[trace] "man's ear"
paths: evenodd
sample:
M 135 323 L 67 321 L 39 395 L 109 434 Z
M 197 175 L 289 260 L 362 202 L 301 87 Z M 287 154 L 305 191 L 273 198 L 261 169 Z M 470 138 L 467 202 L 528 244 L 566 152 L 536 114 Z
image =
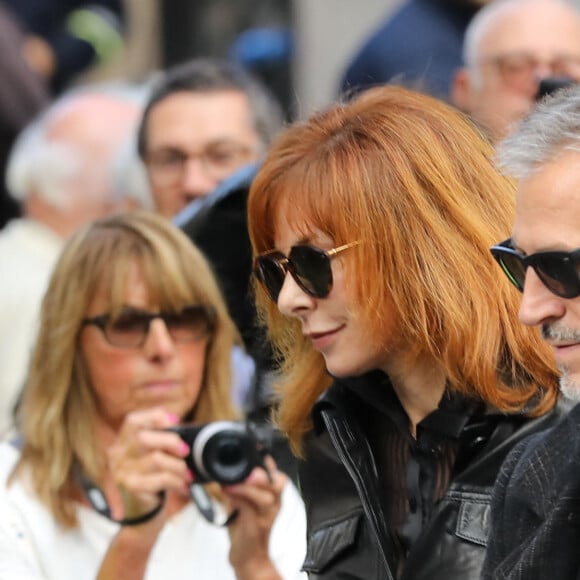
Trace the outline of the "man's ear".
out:
M 471 113 L 472 107 L 472 86 L 470 77 L 467 68 L 463 67 L 456 70 L 451 83 L 450 94 L 451 103 L 460 110 L 466 113 Z

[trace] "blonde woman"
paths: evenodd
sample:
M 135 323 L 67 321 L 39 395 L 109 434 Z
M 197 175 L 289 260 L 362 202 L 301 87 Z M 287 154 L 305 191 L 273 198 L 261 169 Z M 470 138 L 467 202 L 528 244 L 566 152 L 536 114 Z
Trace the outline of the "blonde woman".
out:
M 0 445 L 1 488 L 0 577 L 55 580 L 87 578 L 111 579 L 298 578 L 304 554 L 304 510 L 296 490 L 268 459 L 267 470 L 257 466 L 241 484 L 218 487 L 203 497 L 213 506 L 222 506 L 226 512 L 238 514 L 228 526 L 206 521 L 192 499 L 196 474 L 185 464 L 190 448 L 171 427 L 190 422 L 205 423 L 236 418 L 230 395 L 230 355 L 238 337 L 211 272 L 203 256 L 179 230 L 160 217 L 143 211 L 101 220 L 78 232 L 68 243 L 56 267 L 42 307 L 41 327 L 19 413 L 19 438 Z

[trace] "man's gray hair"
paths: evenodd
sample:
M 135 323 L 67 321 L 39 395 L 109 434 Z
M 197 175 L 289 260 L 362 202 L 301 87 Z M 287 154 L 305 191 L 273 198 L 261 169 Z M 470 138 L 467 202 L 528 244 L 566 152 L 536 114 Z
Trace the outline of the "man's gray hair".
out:
M 555 159 L 565 151 L 575 151 L 580 152 L 580 84 L 576 84 L 565 89 L 561 89 L 538 104 L 535 108 L 520 124 L 515 132 L 498 145 L 497 152 L 498 164 L 501 169 L 511 176 L 521 179 L 527 177 L 536 169 Z

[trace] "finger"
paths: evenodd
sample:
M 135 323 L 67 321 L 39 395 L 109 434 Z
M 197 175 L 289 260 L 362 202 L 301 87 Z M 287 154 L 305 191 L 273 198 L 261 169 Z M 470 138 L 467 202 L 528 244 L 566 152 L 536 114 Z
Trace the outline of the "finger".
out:
M 233 506 L 238 506 L 240 501 L 250 504 L 255 509 L 259 511 L 266 511 L 274 507 L 279 504 L 280 494 L 272 489 L 267 489 L 254 486 L 241 484 L 224 490 L 224 492 L 231 502 Z
M 266 456 L 264 466 L 255 468 L 246 479 L 243 483 L 259 487 L 272 488 L 281 492 L 288 479 L 288 476 L 282 472 L 277 470 L 276 464 L 272 458 Z
M 115 479 L 117 483 L 124 486 L 128 486 L 127 482 L 136 477 L 156 476 L 161 477 L 165 474 L 177 478 L 182 482 L 187 484 L 191 479 L 186 463 L 181 459 L 168 454 L 162 450 L 154 450 L 147 454 L 136 458 L 126 458 L 115 465 L 112 471 Z
M 151 409 L 131 412 L 125 417 L 114 447 L 122 451 L 125 447 L 128 452 L 138 453 L 142 444 L 140 438 L 140 434 L 146 430 L 163 430 L 173 425 L 179 420 L 177 416 L 165 412 L 161 407 Z M 173 440 L 177 443 L 177 438 Z
M 269 481 L 267 476 L 262 469 L 255 469 L 243 483 L 232 486 L 224 486 L 223 491 L 230 500 L 233 506 L 240 507 L 242 502 L 248 504 L 257 511 L 264 513 L 273 510 L 278 511 L 281 501 L 281 495 L 287 480 L 287 475 L 277 471 L 271 474 L 272 478 L 272 482 Z
M 190 452 L 190 448 L 186 442 L 176 433 L 168 431 L 144 428 L 135 433 L 133 444 L 139 450 L 141 454 L 145 454 L 155 450 L 163 451 L 168 454 L 180 458 L 185 458 Z
M 161 407 L 155 407 L 149 409 L 134 411 L 127 415 L 123 424 L 122 429 L 132 430 L 136 430 L 144 428 L 155 429 L 166 429 L 179 423 L 179 418 L 176 414 L 169 413 Z
M 149 426 L 152 425 L 167 424 L 168 418 L 164 412 L 147 412 L 130 413 L 127 418 L 116 441 L 108 450 L 110 464 L 114 466 L 129 457 L 137 457 L 145 455 L 155 450 L 162 450 L 171 455 L 181 458 L 186 457 L 189 452 L 189 447 L 176 433 Z M 174 416 L 170 416 L 169 420 L 172 420 Z
M 187 492 L 189 483 L 187 477 L 170 471 L 153 473 L 130 473 L 120 482 L 120 486 L 131 494 L 137 496 L 141 496 L 151 494 L 156 494 L 161 491 L 175 491 L 181 493 Z

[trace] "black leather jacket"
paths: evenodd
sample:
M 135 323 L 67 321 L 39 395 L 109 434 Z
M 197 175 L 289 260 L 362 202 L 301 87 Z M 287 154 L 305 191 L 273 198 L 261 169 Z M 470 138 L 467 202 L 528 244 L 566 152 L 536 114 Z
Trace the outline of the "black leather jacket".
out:
M 432 516 L 411 548 L 402 571 L 396 572 L 394 539 L 381 507 L 378 473 L 371 449 L 360 423 L 365 420 L 360 403 L 348 388 L 336 381 L 316 405 L 313 411 L 314 428 L 305 438 L 305 460 L 299 464 L 300 487 L 306 504 L 308 524 L 308 548 L 304 567 L 311 579 L 412 580 L 479 580 L 489 529 L 489 512 L 492 487 L 502 461 L 514 444 L 528 434 L 551 426 L 562 413 L 555 410 L 538 419 L 530 420 L 518 415 L 483 414 L 478 420 L 481 428 L 462 431 L 458 456 L 464 457 L 460 469 L 453 471 L 451 483 L 442 500 L 436 503 Z

